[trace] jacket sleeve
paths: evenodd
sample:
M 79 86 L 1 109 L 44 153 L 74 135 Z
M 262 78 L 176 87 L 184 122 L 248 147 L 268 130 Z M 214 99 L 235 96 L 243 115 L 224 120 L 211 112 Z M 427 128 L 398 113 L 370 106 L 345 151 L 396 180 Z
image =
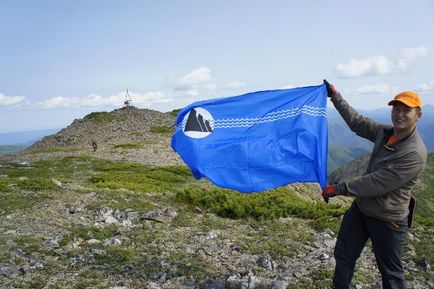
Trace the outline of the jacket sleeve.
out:
M 409 182 L 414 179 L 420 174 L 424 167 L 424 160 L 419 154 L 413 151 L 399 158 L 394 160 L 380 168 L 368 174 L 362 176 L 353 180 L 341 182 L 335 184 L 336 191 L 340 194 L 366 198 L 367 197 L 374 197 L 383 195 L 398 189 L 404 186 Z
M 371 119 L 365 117 L 360 114 L 352 107 L 348 103 L 341 95 L 339 92 L 331 98 L 331 100 L 334 106 L 347 124 L 349 128 L 359 136 L 368 139 L 374 143 L 379 130 L 384 126 L 376 122 Z

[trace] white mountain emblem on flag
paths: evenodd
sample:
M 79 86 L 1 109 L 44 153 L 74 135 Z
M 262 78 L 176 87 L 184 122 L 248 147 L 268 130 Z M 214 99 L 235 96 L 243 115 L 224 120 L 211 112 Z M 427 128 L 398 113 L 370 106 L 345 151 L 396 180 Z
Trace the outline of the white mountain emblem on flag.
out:
M 184 134 L 190 137 L 195 138 L 202 138 L 207 136 L 213 132 L 213 126 L 214 120 L 210 113 L 206 110 L 198 107 L 192 109 L 185 115 L 183 123 L 184 125 L 183 130 Z

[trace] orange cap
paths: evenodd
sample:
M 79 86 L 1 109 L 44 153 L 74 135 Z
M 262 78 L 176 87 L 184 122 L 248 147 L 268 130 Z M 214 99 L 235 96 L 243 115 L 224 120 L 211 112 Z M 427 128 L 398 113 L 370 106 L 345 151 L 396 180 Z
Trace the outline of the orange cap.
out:
M 417 107 L 421 108 L 421 105 L 422 107 L 421 101 L 417 93 L 410 91 L 404 91 L 395 96 L 393 100 L 388 103 L 389 107 L 397 102 L 400 102 L 410 107 Z

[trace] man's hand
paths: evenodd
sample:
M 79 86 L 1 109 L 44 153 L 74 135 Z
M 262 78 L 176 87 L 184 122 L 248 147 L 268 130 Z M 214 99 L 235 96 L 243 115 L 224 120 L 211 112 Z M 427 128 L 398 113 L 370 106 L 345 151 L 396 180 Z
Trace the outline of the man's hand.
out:
M 327 91 L 327 96 L 330 98 L 334 96 L 337 92 L 337 91 L 333 85 L 328 82 L 328 81 L 324 79 L 323 81 L 326 87 Z
M 325 202 L 327 203 L 329 202 L 329 198 L 337 196 L 338 194 L 335 189 L 335 186 L 333 185 L 328 185 L 322 192 L 322 196 Z

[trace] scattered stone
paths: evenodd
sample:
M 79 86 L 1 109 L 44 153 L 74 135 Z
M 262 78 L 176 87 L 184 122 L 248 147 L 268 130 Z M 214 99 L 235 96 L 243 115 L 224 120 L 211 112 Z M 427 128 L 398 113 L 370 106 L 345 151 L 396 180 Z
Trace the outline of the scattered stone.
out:
M 223 280 L 218 279 L 216 280 L 212 280 L 209 284 L 205 284 L 204 289 L 223 289 L 225 288 L 225 284 Z
M 161 209 L 157 209 L 147 213 L 142 214 L 142 219 L 147 220 L 155 221 L 163 223 L 171 222 L 177 215 L 177 213 L 176 209 L 172 208 L 166 208 L 162 210 Z
M 290 282 L 283 280 L 276 280 L 278 281 L 273 281 L 270 287 L 270 289 L 285 289 L 289 286 Z
M 91 248 L 91 253 L 93 254 L 103 256 L 101 255 L 106 255 L 107 252 L 105 250 L 93 248 L 92 250 Z
M 50 240 L 45 240 L 44 243 L 46 246 L 54 248 L 58 248 L 60 247 L 59 243 L 55 240 L 49 239 Z
M 63 188 L 62 182 L 56 179 L 53 178 L 51 179 L 52 181 L 57 187 L 62 188 Z
M 96 239 L 90 239 L 86 241 L 86 244 L 92 245 L 101 243 L 101 241 Z
M 82 238 L 75 238 L 69 243 L 68 247 L 70 248 L 74 248 L 74 249 L 78 248 L 83 244 L 85 240 Z
M 270 256 L 267 254 L 263 254 L 258 258 L 257 263 L 258 265 L 268 270 L 272 271 L 274 269 L 273 267 L 273 263 Z
M 328 254 L 325 253 L 321 254 L 320 259 L 321 260 L 323 260 L 324 261 L 329 259 L 330 257 Z
M 239 288 L 241 285 L 241 281 L 238 275 L 232 275 L 227 278 L 226 282 L 229 288 Z
M 152 289 L 161 289 L 161 288 L 158 283 L 154 282 L 150 282 L 146 283 L 146 284 L 145 288 Z
M 104 221 L 105 223 L 110 225 L 111 224 L 118 224 L 118 220 L 114 217 L 112 216 L 108 216 Z
M 247 280 L 241 282 L 241 289 L 252 289 L 256 288 L 260 285 L 261 281 L 258 277 L 254 276 L 251 272 L 247 277 Z
M 334 248 L 335 246 L 336 240 L 334 239 L 328 239 L 324 240 L 323 244 L 328 248 Z
M 118 238 L 115 237 L 104 241 L 104 246 L 108 246 L 121 245 L 122 243 L 122 241 Z
M 29 272 L 29 271 L 38 270 L 42 270 L 44 267 L 41 263 L 34 261 L 24 266 L 19 269 L 22 274 L 25 274 Z
M 17 276 L 17 272 L 12 269 L 12 268 L 8 266 L 6 266 L 2 267 L 4 266 L 0 267 L 0 275 L 5 276 L 3 277 L 7 277 L 9 278 Z
M 425 271 L 430 271 L 431 268 L 430 265 L 428 258 L 425 255 L 423 258 L 422 265 Z
M 215 230 L 213 230 L 202 236 L 201 236 L 198 238 L 199 242 L 205 242 L 209 240 L 211 240 L 217 237 L 219 232 Z

